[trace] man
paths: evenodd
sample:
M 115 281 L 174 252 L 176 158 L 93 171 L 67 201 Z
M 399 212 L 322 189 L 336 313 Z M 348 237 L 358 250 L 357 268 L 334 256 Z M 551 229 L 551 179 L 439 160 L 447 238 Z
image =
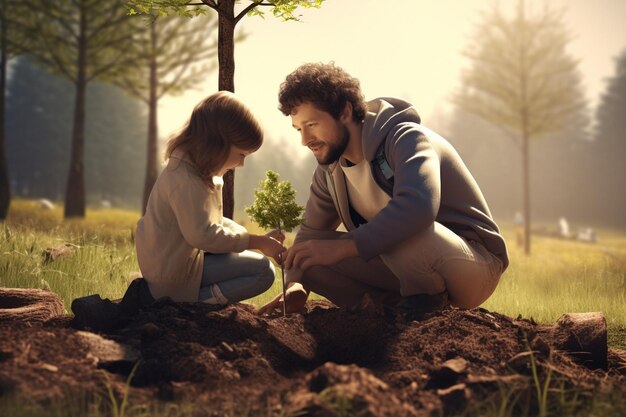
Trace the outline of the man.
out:
M 305 213 L 305 222 L 297 234 L 294 245 L 283 254 L 289 286 L 286 303 L 287 313 L 302 309 L 310 290 L 321 294 L 339 306 L 356 306 L 366 293 L 376 302 L 410 309 L 437 308 L 449 303 L 462 308 L 473 308 L 485 301 L 494 291 L 501 275 L 508 265 L 506 245 L 476 182 L 454 148 L 443 138 L 421 125 L 416 109 L 408 102 L 395 98 L 381 98 L 365 103 L 358 80 L 332 64 L 303 64 L 287 77 L 279 92 L 280 110 L 291 117 L 293 127 L 300 133 L 302 144 L 311 150 L 319 164 L 314 174 Z M 280 295 L 260 309 L 261 313 L 282 307 Z M 341 223 L 348 232 L 336 231 Z

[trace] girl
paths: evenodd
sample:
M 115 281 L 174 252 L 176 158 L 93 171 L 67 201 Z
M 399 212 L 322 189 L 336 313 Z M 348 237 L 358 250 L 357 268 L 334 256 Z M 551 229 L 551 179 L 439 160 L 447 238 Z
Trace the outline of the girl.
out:
M 259 123 L 248 108 L 232 93 L 221 91 L 210 96 L 196 106 L 187 124 L 180 133 L 169 141 L 166 152 L 167 166 L 159 176 L 151 192 L 145 214 L 138 222 L 136 244 L 139 266 L 153 298 L 168 296 L 175 301 L 193 302 L 198 301 L 218 305 L 225 305 L 255 296 L 269 289 L 274 279 L 274 267 L 266 257 L 246 249 L 256 249 L 275 259 L 285 249 L 282 245 L 285 236 L 277 232 L 260 235 L 249 234 L 244 227 L 222 215 L 222 176 L 229 170 L 243 166 L 245 157 L 257 150 L 262 145 L 263 133 Z

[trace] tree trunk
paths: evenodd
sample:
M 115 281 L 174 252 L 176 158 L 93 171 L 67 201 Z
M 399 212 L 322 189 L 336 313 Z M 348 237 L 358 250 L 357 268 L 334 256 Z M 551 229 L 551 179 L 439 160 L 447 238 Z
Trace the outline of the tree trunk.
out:
M 150 81 L 149 104 L 148 127 L 147 160 L 142 209 L 142 216 L 145 212 L 150 194 L 158 175 L 157 170 L 158 127 L 157 122 L 158 99 L 157 96 L 157 73 L 156 46 L 157 36 L 154 24 L 150 26 L 151 34 L 152 49 L 150 67 Z
M 523 201 L 524 209 L 523 207 L 524 217 L 524 251 L 526 255 L 530 255 L 531 251 L 531 217 L 530 188 L 529 143 L 529 139 L 528 134 L 524 131 L 522 139 L 522 152 L 523 164 L 522 168 L 523 172 Z
M 85 99 L 87 82 L 86 79 L 86 40 L 85 36 L 86 20 L 84 11 L 81 11 L 78 46 L 77 77 L 75 84 L 76 91 L 75 98 L 74 119 L 70 165 L 68 176 L 64 213 L 64 218 L 79 217 L 85 217 L 85 205 L 84 160 L 85 124 Z
M 5 150 L 5 104 L 6 96 L 5 92 L 6 84 L 7 60 L 6 42 L 7 32 L 7 20 L 3 16 L 3 20 L 0 24 L 0 40 L 1 44 L 0 57 L 0 221 L 6 220 L 8 213 L 11 197 L 10 185 L 9 181 L 7 160 Z M 6 10 L 6 1 L 2 0 L 1 5 L 4 14 Z
M 219 89 L 224 90 L 234 92 L 234 73 L 235 69 L 234 50 L 234 31 L 236 23 L 234 13 L 235 0 L 222 0 L 219 4 L 218 15 L 219 13 L 218 22 L 219 27 L 218 34 Z M 223 212 L 224 216 L 232 219 L 234 212 L 234 169 L 224 175 L 223 200 Z
M 561 316 L 556 323 L 550 330 L 549 337 L 557 349 L 565 352 L 577 362 L 591 369 L 607 369 L 608 363 L 607 326 L 605 316 L 600 312 L 586 312 L 584 313 L 568 313 Z

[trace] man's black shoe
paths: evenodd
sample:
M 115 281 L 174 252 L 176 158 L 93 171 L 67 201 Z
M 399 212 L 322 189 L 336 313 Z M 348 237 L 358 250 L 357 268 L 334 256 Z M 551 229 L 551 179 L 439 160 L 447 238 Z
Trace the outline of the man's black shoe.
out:
M 423 318 L 426 314 L 442 310 L 450 305 L 447 291 L 435 295 L 417 294 L 404 297 L 394 306 L 390 307 L 391 310 L 406 317 L 409 320 L 419 319 Z

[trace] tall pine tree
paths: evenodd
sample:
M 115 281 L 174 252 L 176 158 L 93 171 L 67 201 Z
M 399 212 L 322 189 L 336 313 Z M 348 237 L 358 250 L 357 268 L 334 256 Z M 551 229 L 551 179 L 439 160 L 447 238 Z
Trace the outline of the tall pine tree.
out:
M 626 194 L 626 166 L 624 159 L 626 151 L 626 51 L 625 49 L 616 60 L 616 72 L 608 81 L 606 89 L 602 96 L 596 113 L 597 121 L 597 128 L 595 136 L 594 156 L 595 164 L 591 174 L 595 179 L 595 189 L 598 193 L 594 198 L 596 205 L 595 210 L 600 217 L 607 220 L 612 224 L 622 227 L 626 227 Z

